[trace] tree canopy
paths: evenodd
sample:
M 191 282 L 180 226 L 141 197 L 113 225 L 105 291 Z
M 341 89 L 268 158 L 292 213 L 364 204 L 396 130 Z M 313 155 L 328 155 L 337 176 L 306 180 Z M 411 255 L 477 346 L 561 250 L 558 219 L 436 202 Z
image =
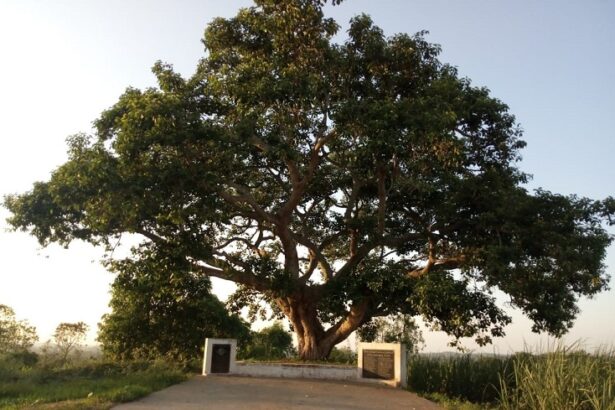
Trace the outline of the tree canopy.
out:
M 238 315 L 229 315 L 224 305 L 216 296 L 211 294 L 211 285 L 208 277 L 175 270 L 170 271 L 174 266 L 163 259 L 146 259 L 142 261 L 127 260 L 113 262 L 110 267 L 117 275 L 112 285 L 110 306 L 113 311 L 104 315 L 99 326 L 98 340 L 106 356 L 117 360 L 166 358 L 185 363 L 202 355 L 205 337 L 231 337 L 239 339 L 241 350 L 250 338 L 250 328 Z
M 35 327 L 30 325 L 26 320 L 17 320 L 14 310 L 10 307 L 0 303 L 0 355 L 5 354 L 24 352 L 31 348 L 34 343 L 39 340 Z
M 333 346 L 373 318 L 396 313 L 416 315 L 456 338 L 474 336 L 480 344 L 502 335 L 511 318 L 496 304 L 492 291 L 500 290 L 534 322 L 534 330 L 560 335 L 570 327 L 578 311 L 577 299 L 606 289 L 608 281 L 604 263 L 606 249 L 612 240 L 602 222 L 614 222 L 615 200 L 596 201 L 523 188 L 528 178 L 517 166 L 524 143 L 519 126 L 506 105 L 438 59 L 439 47 L 426 41 L 425 34 L 385 36 L 366 14 L 352 18 L 344 43 L 331 41 L 340 26 L 324 15 L 321 0 L 256 0 L 253 7 L 241 9 L 233 19 L 216 18 L 207 26 L 203 41 L 206 53 L 193 76 L 184 78 L 160 61 L 153 68 L 159 87 L 142 90 L 130 88 L 95 121 L 95 135 L 80 134 L 68 138 L 68 161 L 53 172 L 50 181 L 35 183 L 31 192 L 7 197 L 4 204 L 12 213 L 9 223 L 36 236 L 42 244 L 80 239 L 110 247 L 122 233 L 140 234 L 144 241 L 132 254 L 141 263 L 159 259 L 172 261 L 165 272 L 183 271 L 230 280 L 240 285 L 234 300 L 245 304 L 265 301 L 288 318 L 298 338 L 300 356 L 308 360 L 326 357 Z

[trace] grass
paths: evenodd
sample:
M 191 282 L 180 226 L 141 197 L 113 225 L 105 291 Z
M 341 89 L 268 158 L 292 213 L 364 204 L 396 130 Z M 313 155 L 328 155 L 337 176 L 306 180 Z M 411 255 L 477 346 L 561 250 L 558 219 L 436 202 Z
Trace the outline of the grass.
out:
M 417 355 L 410 358 L 408 365 L 408 379 L 409 389 L 429 399 L 437 402 L 447 409 L 458 410 L 498 409 L 505 410 L 615 410 L 615 351 L 611 349 L 604 349 L 594 354 L 589 354 L 583 351 L 577 343 L 569 346 L 555 346 L 546 353 L 534 353 L 528 352 L 506 357 L 500 356 L 474 356 L 470 355 L 446 356 Z
M 427 394 L 420 394 L 425 398 L 432 401 L 437 403 L 443 408 L 447 410 L 491 410 L 496 408 L 488 403 L 475 403 L 471 402 L 461 399 L 452 398 L 444 394 L 438 393 L 429 393 Z
M 570 347 L 559 347 L 551 352 L 527 357 L 523 360 L 518 360 L 514 362 L 513 380 L 508 380 L 502 377 L 500 389 L 501 393 L 500 406 L 503 410 L 523 409 L 542 410 L 575 409 L 586 410 L 615 410 L 615 352 L 611 349 L 605 349 L 594 354 L 585 353 L 574 345 Z
M 411 390 L 424 395 L 431 394 L 446 397 L 454 402 L 495 403 L 499 397 L 500 375 L 508 375 L 512 366 L 512 358 L 507 358 L 495 356 L 482 356 L 464 355 L 446 356 L 414 355 L 409 359 L 408 370 L 408 385 Z
M 185 380 L 187 376 L 182 370 L 162 362 L 147 363 L 145 362 L 118 364 L 99 361 L 85 361 L 69 367 L 57 368 L 50 368 L 42 366 L 25 367 L 5 359 L 0 365 L 0 409 L 22 409 L 32 408 L 41 409 L 106 409 L 119 402 L 131 401 L 175 383 Z

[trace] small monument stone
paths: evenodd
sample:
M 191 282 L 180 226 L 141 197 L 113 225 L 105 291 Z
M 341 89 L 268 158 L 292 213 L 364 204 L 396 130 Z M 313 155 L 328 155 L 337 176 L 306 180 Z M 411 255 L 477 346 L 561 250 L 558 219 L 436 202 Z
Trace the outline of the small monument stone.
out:
M 360 381 L 383 383 L 395 386 L 406 387 L 407 381 L 407 355 L 405 345 L 398 343 L 359 343 L 358 354 L 358 377 Z
M 221 339 L 207 338 L 205 342 L 203 368 L 203 375 L 218 374 L 223 374 L 234 373 L 236 369 L 235 359 L 236 355 L 236 347 L 237 343 L 236 339 Z

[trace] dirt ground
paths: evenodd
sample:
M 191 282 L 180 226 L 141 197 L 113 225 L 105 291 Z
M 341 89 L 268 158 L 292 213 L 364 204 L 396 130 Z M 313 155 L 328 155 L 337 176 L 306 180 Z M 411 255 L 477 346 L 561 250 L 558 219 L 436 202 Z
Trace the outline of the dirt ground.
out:
M 437 405 L 412 393 L 399 389 L 376 385 L 319 380 L 295 379 L 256 378 L 232 376 L 197 376 L 187 381 L 152 394 L 138 401 L 118 405 L 112 409 L 121 410 L 162 409 L 185 410 L 192 409 L 265 409 L 270 410 L 285 409 L 343 409 L 374 410 L 379 409 L 402 410 L 425 410 L 440 409 Z

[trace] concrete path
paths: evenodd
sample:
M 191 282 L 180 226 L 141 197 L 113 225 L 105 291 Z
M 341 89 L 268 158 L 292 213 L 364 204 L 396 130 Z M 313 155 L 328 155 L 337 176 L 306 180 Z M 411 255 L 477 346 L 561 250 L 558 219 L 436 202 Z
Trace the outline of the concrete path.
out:
M 197 376 L 185 382 L 154 393 L 138 401 L 119 405 L 112 408 L 120 410 L 165 409 L 181 410 L 204 409 L 261 409 L 265 410 L 308 409 L 321 409 L 374 410 L 378 409 L 403 410 L 424 410 L 441 409 L 437 405 L 414 394 L 400 389 L 367 384 L 303 379 L 256 378 L 232 376 Z

